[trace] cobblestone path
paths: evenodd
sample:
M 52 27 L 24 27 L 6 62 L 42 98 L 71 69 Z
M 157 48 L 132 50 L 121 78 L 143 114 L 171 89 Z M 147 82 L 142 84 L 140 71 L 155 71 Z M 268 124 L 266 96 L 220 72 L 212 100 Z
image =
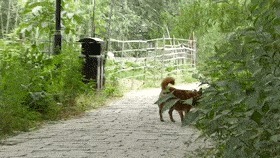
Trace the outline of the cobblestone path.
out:
M 119 100 L 112 103 L 107 106 L 86 113 L 83 117 L 69 120 L 56 122 L 55 124 L 48 124 L 38 130 L 20 134 L 14 137 L 9 138 L 1 142 L 0 147 L 0 158 L 19 158 L 23 157 L 30 158 L 55 158 L 59 157 L 72 158 L 122 158 L 126 157 L 131 158 L 173 158 L 190 157 L 195 150 L 210 145 L 202 139 L 195 140 L 199 137 L 198 130 L 189 126 L 185 127 L 181 127 L 179 115 L 174 111 L 174 119 L 178 122 L 174 123 L 170 121 L 166 111 L 163 116 L 166 122 L 159 122 L 158 109 L 157 105 L 153 104 L 157 99 L 160 89 L 145 89 L 147 90 L 134 91 L 127 94 Z

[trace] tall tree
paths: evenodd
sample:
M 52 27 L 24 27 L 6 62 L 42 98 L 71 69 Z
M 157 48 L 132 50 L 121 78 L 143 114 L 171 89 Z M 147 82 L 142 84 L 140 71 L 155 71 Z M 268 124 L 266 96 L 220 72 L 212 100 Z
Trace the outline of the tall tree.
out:
M 18 20 L 18 16 L 19 6 L 17 1 L 11 0 L 0 0 L 0 20 L 1 24 L 0 27 L 1 31 L 0 34 L 0 38 L 2 38 L 6 35 L 12 32 L 13 29 L 17 26 Z

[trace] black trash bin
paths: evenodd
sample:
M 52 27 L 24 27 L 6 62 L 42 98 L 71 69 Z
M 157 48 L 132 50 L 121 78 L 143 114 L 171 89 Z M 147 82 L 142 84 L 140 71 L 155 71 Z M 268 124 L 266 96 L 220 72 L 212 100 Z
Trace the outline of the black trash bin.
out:
M 97 89 L 102 89 L 104 85 L 105 80 L 104 73 L 104 58 L 102 50 L 104 49 L 102 49 L 104 46 L 104 41 L 98 38 L 93 38 L 87 37 L 89 38 L 83 38 L 78 41 L 79 42 L 80 42 L 82 46 L 82 50 L 81 55 L 84 59 L 82 73 L 84 77 L 83 81 L 86 83 L 89 83 L 92 79 L 96 84 L 93 86 Z

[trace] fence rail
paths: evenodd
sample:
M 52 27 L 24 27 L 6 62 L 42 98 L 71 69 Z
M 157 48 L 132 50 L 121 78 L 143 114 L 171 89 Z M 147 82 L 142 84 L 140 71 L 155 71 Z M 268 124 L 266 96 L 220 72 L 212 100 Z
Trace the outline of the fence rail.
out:
M 108 52 L 104 52 L 108 54 L 107 60 L 105 67 L 106 78 L 106 82 L 110 82 L 114 80 L 122 81 L 131 88 L 137 84 L 141 84 L 145 81 L 154 82 L 148 84 L 156 85 L 159 80 L 168 75 L 177 76 L 183 75 L 191 68 L 196 68 L 196 41 L 194 40 L 171 38 L 156 38 L 158 39 L 144 40 L 120 40 L 112 39 L 108 40 Z M 51 40 L 47 41 L 36 41 L 35 43 L 37 47 L 40 51 L 50 55 L 52 54 L 52 44 L 53 44 Z M 71 47 L 77 54 L 81 54 L 81 47 L 80 43 L 76 42 L 64 42 L 64 48 Z M 12 43 L 20 44 L 27 41 L 9 41 Z M 99 73 L 103 76 L 102 74 L 103 68 Z
M 107 61 L 106 70 L 108 77 L 113 76 L 119 80 L 132 80 L 131 86 L 133 86 L 133 81 L 142 82 L 148 79 L 151 81 L 155 81 L 159 80 L 168 75 L 176 76 L 182 75 L 191 68 L 196 68 L 196 41 L 192 40 L 176 38 L 156 38 L 158 39 L 144 40 L 125 40 L 125 41 L 113 39 L 109 39 L 108 53 L 107 51 L 109 57 Z

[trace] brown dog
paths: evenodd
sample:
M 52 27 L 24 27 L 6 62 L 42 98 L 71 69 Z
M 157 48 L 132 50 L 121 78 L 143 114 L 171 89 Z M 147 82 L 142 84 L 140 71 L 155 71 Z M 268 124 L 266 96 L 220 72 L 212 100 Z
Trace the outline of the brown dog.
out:
M 159 97 L 161 97 L 170 93 L 173 93 L 174 96 L 180 100 L 178 101 L 170 108 L 168 114 L 169 112 L 170 119 L 172 122 L 176 122 L 174 121 L 172 113 L 174 109 L 179 113 L 181 120 L 181 122 L 183 122 L 184 116 L 183 112 L 185 115 L 189 112 L 193 105 L 197 104 L 197 102 L 200 98 L 202 94 L 202 88 L 199 89 L 199 91 L 195 90 L 191 91 L 192 90 L 183 90 L 177 89 L 173 87 L 168 87 L 168 84 L 170 84 L 174 85 L 175 83 L 175 79 L 171 77 L 167 77 L 162 81 L 161 86 L 162 89 Z M 164 106 L 165 103 L 161 103 L 159 106 L 159 109 L 160 121 L 164 121 L 162 115 L 162 110 Z M 192 99 L 190 98 L 194 99 L 192 101 L 192 105 L 187 104 L 182 101 L 183 100 Z

